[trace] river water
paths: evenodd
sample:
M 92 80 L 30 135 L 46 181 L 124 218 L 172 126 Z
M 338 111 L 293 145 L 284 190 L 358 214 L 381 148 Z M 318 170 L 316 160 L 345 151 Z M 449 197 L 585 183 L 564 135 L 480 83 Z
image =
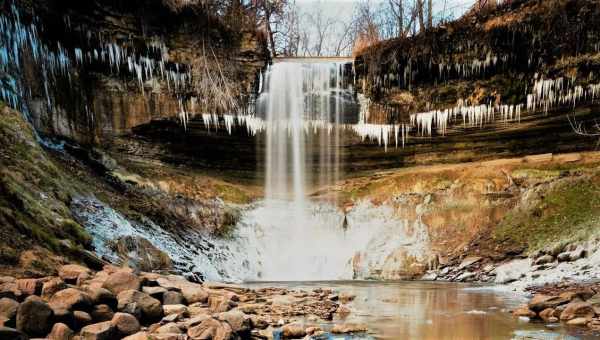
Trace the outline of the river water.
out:
M 557 324 L 549 327 L 541 323 L 531 323 L 512 316 L 509 310 L 526 301 L 525 296 L 520 296 L 513 292 L 504 292 L 488 287 L 451 283 L 410 282 L 340 281 L 327 282 L 272 282 L 246 283 L 249 288 L 272 287 L 279 287 L 298 290 L 311 290 L 317 288 L 330 288 L 336 291 L 356 294 L 355 300 L 348 305 L 353 311 L 344 321 L 364 323 L 369 327 L 369 334 L 359 338 L 392 339 L 455 339 L 459 340 L 482 339 L 598 339 L 599 335 L 589 334 L 579 334 L 573 329 L 567 329 Z M 322 324 L 324 331 L 332 325 Z

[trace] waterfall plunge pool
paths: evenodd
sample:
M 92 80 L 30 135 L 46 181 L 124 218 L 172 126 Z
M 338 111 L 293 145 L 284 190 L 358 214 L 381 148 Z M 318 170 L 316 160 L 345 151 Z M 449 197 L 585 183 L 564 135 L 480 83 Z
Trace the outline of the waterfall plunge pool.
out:
M 351 293 L 357 297 L 348 305 L 352 311 L 343 321 L 366 324 L 370 330 L 367 335 L 350 337 L 339 336 L 332 339 L 429 339 L 433 340 L 448 339 L 468 340 L 473 339 L 542 339 L 546 340 L 597 339 L 597 334 L 577 333 L 578 329 L 568 329 L 558 324 L 552 325 L 545 325 L 541 323 L 532 323 L 514 316 L 508 311 L 527 301 L 526 297 L 512 292 L 499 291 L 490 286 L 480 286 L 468 284 L 433 282 L 403 281 L 386 282 L 376 281 L 308 281 L 288 282 L 248 282 L 243 285 L 249 288 L 279 287 L 294 290 L 308 290 L 329 288 L 336 292 Z M 327 331 L 333 324 L 317 324 Z M 306 320 L 308 326 L 316 323 Z

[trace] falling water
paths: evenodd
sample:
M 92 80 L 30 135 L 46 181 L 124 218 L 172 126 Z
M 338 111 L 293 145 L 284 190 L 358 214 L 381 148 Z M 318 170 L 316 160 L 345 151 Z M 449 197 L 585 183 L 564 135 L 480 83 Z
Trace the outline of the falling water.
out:
M 341 158 L 339 150 L 341 139 L 340 125 L 345 104 L 352 95 L 348 85 L 344 81 L 343 73 L 344 63 L 334 62 L 278 62 L 269 68 L 265 77 L 265 89 L 259 98 L 258 103 L 266 121 L 266 176 L 265 187 L 267 199 L 292 200 L 302 209 L 306 196 L 307 187 L 312 183 L 321 187 L 334 183 L 340 178 Z M 313 168 L 317 175 L 310 176 Z

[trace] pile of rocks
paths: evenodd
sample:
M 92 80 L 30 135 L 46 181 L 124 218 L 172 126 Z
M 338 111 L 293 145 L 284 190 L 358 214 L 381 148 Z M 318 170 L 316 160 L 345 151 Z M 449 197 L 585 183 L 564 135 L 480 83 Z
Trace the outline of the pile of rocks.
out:
M 267 339 L 278 333 L 287 338 L 317 338 L 326 334 L 318 325 L 334 318 L 341 319 L 350 312 L 344 304 L 352 300 L 353 296 L 346 294 L 336 294 L 329 290 L 297 291 L 275 288 L 253 290 L 234 285 L 213 283 L 193 283 L 180 276 L 141 272 L 137 273 L 128 268 L 120 268 L 108 265 L 102 271 L 94 272 L 80 265 L 66 265 L 60 268 L 58 275 L 53 277 L 18 279 L 11 277 L 0 277 L 0 339 L 24 339 L 39 337 L 54 340 L 80 339 L 91 340 L 125 339 L 129 340 L 148 339 L 166 340 L 189 339 Z M 342 323 L 335 325 L 327 324 L 334 327 L 329 331 L 341 333 L 366 332 L 366 326 Z
M 595 331 L 600 330 L 600 295 L 598 287 L 589 286 L 585 287 L 579 286 L 578 287 L 564 290 L 556 289 L 552 290 L 548 289 L 544 292 L 535 294 L 528 304 L 521 306 L 513 311 L 513 315 L 530 320 L 541 320 L 547 323 L 552 323 L 563 322 L 571 326 L 577 326 L 588 327 Z

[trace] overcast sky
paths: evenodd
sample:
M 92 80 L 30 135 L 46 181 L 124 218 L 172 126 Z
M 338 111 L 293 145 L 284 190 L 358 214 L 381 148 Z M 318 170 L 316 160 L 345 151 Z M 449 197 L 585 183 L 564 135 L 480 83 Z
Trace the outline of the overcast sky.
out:
M 345 20 L 344 16 L 351 16 L 354 6 L 359 0 L 295 0 L 299 7 L 306 10 L 318 5 L 324 8 L 326 13 L 331 13 L 331 15 L 341 20 Z M 444 5 L 448 14 L 452 13 L 454 17 L 458 17 L 464 13 L 476 0 L 433 0 L 434 8 L 434 13 L 441 13 L 444 9 Z M 370 0 L 374 5 L 385 0 Z

